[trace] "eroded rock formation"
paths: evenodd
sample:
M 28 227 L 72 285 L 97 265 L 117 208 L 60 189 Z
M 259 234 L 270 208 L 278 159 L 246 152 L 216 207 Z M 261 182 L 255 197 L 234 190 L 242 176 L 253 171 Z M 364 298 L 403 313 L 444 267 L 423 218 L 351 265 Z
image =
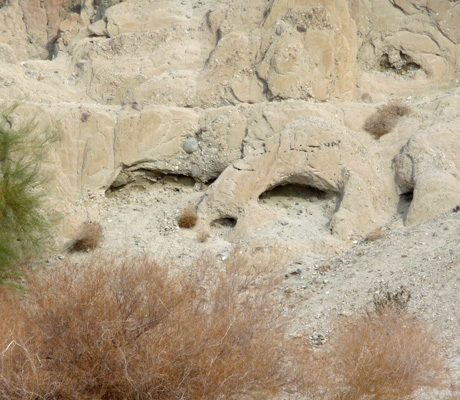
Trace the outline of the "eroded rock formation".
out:
M 21 100 L 20 115 L 38 114 L 60 131 L 61 139 L 54 150 L 53 161 L 57 182 L 52 195 L 63 201 L 75 200 L 87 190 L 96 191 L 129 182 L 133 174 L 150 173 L 187 175 L 202 183 L 216 179 L 199 207 L 204 221 L 227 216 L 238 220 L 237 230 L 258 213 L 257 199 L 265 190 L 287 183 L 303 184 L 336 195 L 339 202 L 330 222 L 332 232 L 342 237 L 360 235 L 392 218 L 398 211 L 399 194 L 414 192 L 406 223 L 417 223 L 459 202 L 457 145 L 459 93 L 457 89 L 460 64 L 460 7 L 450 0 L 272 0 L 268 1 L 162 0 L 81 0 L 5 0 L 0 3 L 0 99 L 6 104 Z M 365 117 L 390 98 L 403 98 L 415 112 L 377 144 L 362 128 Z M 195 144 L 188 150 L 184 143 L 188 140 Z M 435 123 L 441 112 L 443 121 Z
M 383 224 L 382 212 L 389 208 L 385 194 L 385 188 L 378 176 L 379 165 L 375 165 L 375 159 L 369 156 L 364 145 L 348 130 L 318 117 L 311 117 L 306 119 L 301 119 L 287 125 L 280 134 L 275 135 L 269 139 L 263 149 L 235 162 L 225 170 L 207 192 L 199 208 L 201 214 L 211 219 L 232 218 L 238 221 L 236 227 L 242 230 L 254 229 L 268 222 L 269 218 L 263 210 L 258 207 L 257 201 L 264 192 L 275 187 L 288 184 L 295 184 L 310 187 L 329 194 L 335 198 L 336 207 L 331 217 L 330 230 L 342 237 L 349 237 Z

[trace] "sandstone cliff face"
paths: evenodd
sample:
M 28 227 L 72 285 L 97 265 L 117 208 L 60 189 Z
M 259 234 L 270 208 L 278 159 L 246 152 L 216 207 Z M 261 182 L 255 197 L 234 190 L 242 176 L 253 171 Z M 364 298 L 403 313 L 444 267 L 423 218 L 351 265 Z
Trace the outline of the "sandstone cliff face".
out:
M 209 190 L 200 207 L 199 212 L 213 219 L 232 218 L 238 221 L 236 228 L 247 230 L 258 228 L 260 224 L 269 222 L 264 210 L 259 207 L 257 201 L 264 192 L 279 185 L 296 184 L 314 188 L 335 198 L 335 209 L 331 219 L 330 228 L 332 232 L 344 237 L 359 234 L 364 226 L 371 229 L 382 224 L 381 212 L 389 208 L 384 184 L 379 179 L 377 172 L 381 168 L 369 154 L 362 142 L 354 136 L 352 132 L 338 125 L 334 125 L 322 118 L 312 117 L 291 122 L 278 134 L 271 137 L 262 150 L 235 162 L 221 174 L 219 178 Z
M 272 0 L 268 1 L 162 0 L 81 0 L 6 0 L 0 3 L 0 99 L 5 103 L 22 100 L 21 115 L 39 114 L 43 119 L 55 124 L 62 135 L 53 155 L 57 184 L 52 195 L 64 201 L 77 199 L 88 190 L 96 191 L 129 182 L 137 174 L 159 173 L 192 176 L 198 183 L 217 179 L 199 206 L 204 222 L 229 216 L 238 220 L 237 230 L 252 225 L 260 213 L 256 200 L 265 190 L 292 182 L 335 194 L 338 205 L 329 219 L 332 232 L 341 237 L 358 236 L 392 219 L 401 203 L 399 194 L 414 193 L 406 223 L 417 223 L 460 202 L 458 152 L 458 79 L 460 64 L 460 7 L 448 0 Z M 362 129 L 365 118 L 376 110 L 374 104 L 403 96 L 415 112 L 401 121 L 397 128 L 377 142 Z

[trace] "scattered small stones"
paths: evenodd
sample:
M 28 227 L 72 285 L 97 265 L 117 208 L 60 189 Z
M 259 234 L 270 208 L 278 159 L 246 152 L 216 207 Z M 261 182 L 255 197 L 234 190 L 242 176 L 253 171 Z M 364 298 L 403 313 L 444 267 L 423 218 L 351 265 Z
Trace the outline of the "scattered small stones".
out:
M 141 111 L 142 110 L 142 106 L 138 103 L 137 102 L 133 102 L 132 107 L 133 109 L 137 111 Z
M 91 115 L 90 114 L 90 113 L 85 112 L 81 114 L 81 122 L 85 123 L 85 121 L 86 123 Z
M 321 334 L 313 334 L 310 338 L 311 343 L 316 346 L 320 346 L 324 345 L 327 341 L 327 339 Z
M 199 146 L 198 145 L 198 141 L 194 138 L 189 138 L 187 139 L 186 139 L 183 145 L 183 148 L 186 153 L 190 154 L 198 150 Z
M 285 274 L 285 278 L 288 278 L 289 276 L 293 276 L 302 274 L 302 272 L 300 268 L 299 268 L 295 270 L 290 272 L 287 274 Z

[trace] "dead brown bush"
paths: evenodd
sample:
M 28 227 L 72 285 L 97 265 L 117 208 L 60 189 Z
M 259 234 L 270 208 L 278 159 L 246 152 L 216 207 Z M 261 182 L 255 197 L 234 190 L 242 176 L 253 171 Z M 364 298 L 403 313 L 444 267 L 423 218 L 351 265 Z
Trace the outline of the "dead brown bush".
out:
M 181 213 L 179 217 L 179 227 L 182 228 L 193 228 L 196 224 L 198 220 L 198 215 L 197 215 L 195 207 L 193 205 L 189 205 L 181 211 Z
M 368 398 L 379 400 L 401 399 L 423 386 L 432 387 L 439 385 L 443 370 L 443 364 L 440 359 L 438 347 L 433 337 L 423 322 L 403 311 L 393 307 L 387 307 L 378 313 L 370 313 L 357 317 L 338 327 L 327 362 L 335 379 L 329 379 L 329 398 L 347 400 L 354 400 Z
M 377 139 L 393 130 L 396 126 L 400 117 L 410 114 L 411 110 L 410 107 L 400 100 L 394 100 L 383 106 L 377 111 L 369 117 L 366 120 L 363 128 Z
M 117 259 L 98 256 L 85 265 L 76 265 L 69 262 L 62 268 L 29 274 L 26 300 L 18 301 L 4 296 L 0 302 L 0 317 L 3 323 L 0 332 L 0 399 L 112 399 L 229 399 L 258 397 L 268 398 L 282 387 L 300 385 L 301 371 L 298 362 L 309 356 L 298 343 L 295 348 L 285 339 L 283 321 L 272 299 L 273 281 L 261 278 L 244 254 L 240 254 L 221 267 L 216 267 L 210 257 L 203 257 L 186 273 L 175 276 L 168 276 L 168 268 L 145 257 Z
M 383 228 L 379 227 L 370 232 L 366 235 L 365 240 L 368 242 L 373 242 L 381 239 L 386 238 L 387 235 L 385 233 L 382 229 Z
M 93 250 L 100 246 L 104 238 L 103 233 L 103 228 L 99 222 L 92 221 L 88 221 L 83 223 L 77 236 L 70 244 L 68 247 L 68 252 L 75 252 L 88 251 Z

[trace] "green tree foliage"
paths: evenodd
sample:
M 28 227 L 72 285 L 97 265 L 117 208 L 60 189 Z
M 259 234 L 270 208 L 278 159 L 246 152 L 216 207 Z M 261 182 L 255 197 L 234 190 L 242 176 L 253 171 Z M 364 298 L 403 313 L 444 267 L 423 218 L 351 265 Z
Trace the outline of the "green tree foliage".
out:
M 51 224 L 42 209 L 44 194 L 43 184 L 46 179 L 41 167 L 51 143 L 55 140 L 56 136 L 52 131 L 40 129 L 34 118 L 25 123 L 19 124 L 15 123 L 12 116 L 18 105 L 0 111 L 0 281 L 3 281 L 15 272 L 15 266 L 18 262 L 44 248 L 48 242 Z

